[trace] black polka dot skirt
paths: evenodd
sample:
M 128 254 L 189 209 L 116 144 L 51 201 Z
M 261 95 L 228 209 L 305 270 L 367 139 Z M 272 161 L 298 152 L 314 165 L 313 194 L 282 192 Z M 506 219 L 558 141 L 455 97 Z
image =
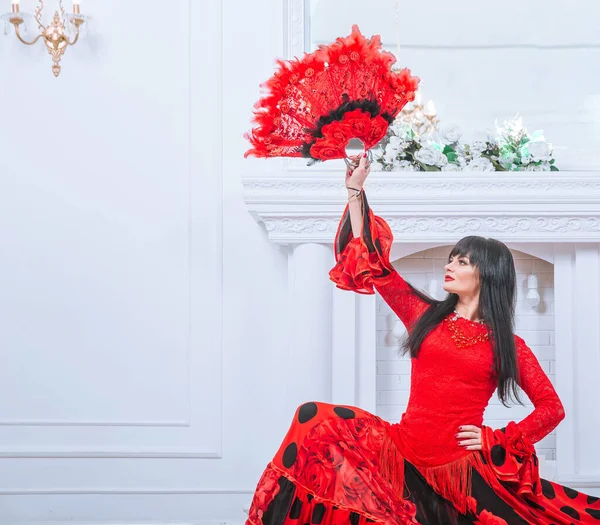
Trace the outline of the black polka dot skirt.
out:
M 260 477 L 252 502 L 246 525 L 361 525 L 365 523 L 441 525 L 454 524 L 500 525 L 511 524 L 543 524 L 547 525 L 600 524 L 600 502 L 598 498 L 544 479 L 541 480 L 541 494 L 525 497 L 518 494 L 504 481 L 491 478 L 484 461 L 473 462 L 481 466 L 472 469 L 468 511 L 460 513 L 452 503 L 436 493 L 416 467 L 404 459 L 401 491 L 382 472 L 380 456 L 391 424 L 374 415 L 355 407 L 316 402 L 309 402 L 298 407 L 288 432 L 275 456 Z M 502 451 L 496 451 L 495 457 L 500 457 Z

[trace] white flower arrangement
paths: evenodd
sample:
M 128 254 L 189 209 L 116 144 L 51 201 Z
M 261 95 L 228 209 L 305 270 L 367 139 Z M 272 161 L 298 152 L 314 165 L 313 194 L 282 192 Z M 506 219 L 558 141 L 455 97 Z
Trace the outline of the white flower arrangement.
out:
M 480 172 L 497 171 L 559 171 L 554 162 L 552 145 L 547 142 L 541 129 L 529 134 L 523 125 L 522 118 L 517 116 L 504 122 L 500 126 L 496 121 L 496 134 L 489 131 L 480 134 L 469 144 L 459 142 L 464 132 L 459 126 L 453 125 L 442 128 L 432 137 L 428 135 L 421 137 L 410 125 L 398 118 L 390 125 L 386 137 L 381 141 L 373 166 L 378 171 L 476 171 Z

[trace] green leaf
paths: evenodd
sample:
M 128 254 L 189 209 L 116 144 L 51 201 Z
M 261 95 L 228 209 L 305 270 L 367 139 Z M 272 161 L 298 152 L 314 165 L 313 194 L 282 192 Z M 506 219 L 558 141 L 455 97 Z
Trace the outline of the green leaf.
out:
M 551 164 L 551 165 L 555 163 L 555 159 L 551 159 L 549 163 Z
M 452 163 L 456 163 L 456 162 L 458 158 L 458 154 L 455 152 L 450 152 L 452 153 L 447 153 L 446 156 L 449 162 Z
M 434 172 L 436 171 L 438 172 L 442 170 L 439 167 L 427 165 L 423 163 L 419 162 L 419 164 L 423 167 L 424 171 L 430 172 Z
M 551 171 L 559 171 L 559 170 L 556 166 L 552 165 L 550 168 Z
M 493 165 L 496 171 L 507 171 L 498 161 L 494 160 L 489 157 L 487 157 Z
M 442 153 L 445 153 L 443 154 L 447 155 L 450 153 L 455 153 L 455 150 L 450 145 L 446 145 L 443 150 Z

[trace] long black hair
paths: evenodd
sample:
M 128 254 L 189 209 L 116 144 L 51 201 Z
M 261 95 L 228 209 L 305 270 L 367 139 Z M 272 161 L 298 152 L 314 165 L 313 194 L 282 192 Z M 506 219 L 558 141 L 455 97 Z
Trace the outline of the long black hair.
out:
M 515 342 L 513 333 L 516 296 L 516 273 L 512 254 L 505 244 L 495 239 L 478 236 L 468 236 L 461 239 L 450 252 L 449 257 L 467 257 L 478 273 L 480 282 L 479 313 L 487 325 L 491 333 L 490 339 L 494 353 L 494 372 L 498 380 L 498 397 L 506 407 L 511 396 L 519 403 L 523 404 L 519 396 L 517 387 L 518 367 Z M 417 357 L 423 340 L 445 317 L 454 311 L 459 298 L 457 294 L 449 293 L 444 300 L 436 300 L 410 285 L 413 290 L 430 305 L 417 321 L 401 345 L 402 353 Z

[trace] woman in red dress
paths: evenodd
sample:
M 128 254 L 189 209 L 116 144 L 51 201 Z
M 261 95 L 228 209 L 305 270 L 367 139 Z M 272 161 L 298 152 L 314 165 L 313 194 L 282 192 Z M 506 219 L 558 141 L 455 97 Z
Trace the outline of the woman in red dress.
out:
M 357 407 L 308 402 L 298 407 L 281 447 L 260 478 L 249 513 L 247 525 L 362 525 L 366 523 L 439 525 L 454 524 L 542 524 L 547 525 L 600 524 L 600 499 L 541 478 L 534 444 L 551 432 L 565 416 L 563 406 L 546 374 L 523 339 L 513 334 L 516 280 L 513 257 L 508 248 L 497 240 L 475 236 L 463 237 L 449 253 L 444 289 L 449 293 L 444 301 L 434 300 L 405 281 L 388 261 L 393 236 L 387 223 L 370 210 L 363 187 L 370 170 L 363 156 L 358 167 L 345 176 L 349 199 L 335 237 L 336 263 L 329 276 L 339 288 L 365 294 L 379 293 L 406 326 L 408 335 L 403 348 L 411 357 L 411 385 L 408 406 L 399 423 L 391 424 Z M 534 411 L 520 422 L 510 422 L 505 428 L 493 429 L 483 425 L 483 413 L 495 389 L 504 405 L 512 398 L 519 402 L 518 385 L 534 403 Z

